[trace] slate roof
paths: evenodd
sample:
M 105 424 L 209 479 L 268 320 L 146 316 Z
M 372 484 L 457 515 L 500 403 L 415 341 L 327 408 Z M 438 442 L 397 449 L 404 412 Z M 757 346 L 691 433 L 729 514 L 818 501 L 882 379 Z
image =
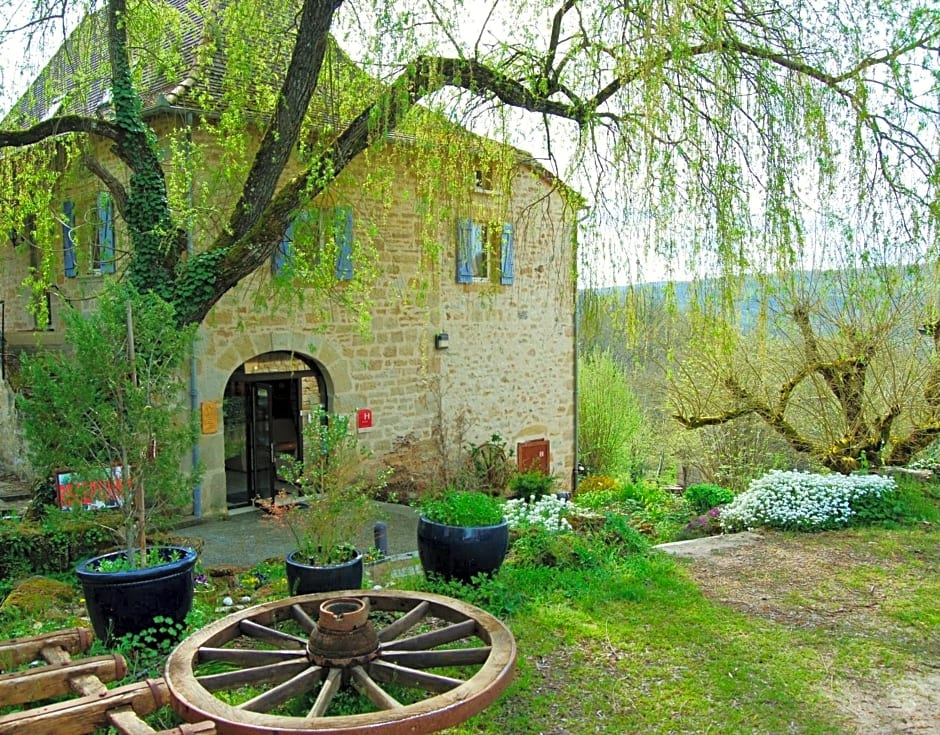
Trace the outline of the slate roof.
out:
M 107 57 L 106 20 L 103 10 L 87 16 L 57 51 L 23 96 L 17 102 L 4 120 L 4 127 L 23 127 L 59 114 L 108 115 L 110 103 L 110 65 Z M 197 48 L 203 35 L 203 18 L 192 13 L 188 8 L 188 0 L 163 0 L 181 16 L 178 28 L 168 29 L 164 36 L 165 48 L 178 47 L 184 68 L 194 69 Z M 155 107 L 161 98 L 177 89 L 188 75 L 174 78 L 156 63 L 141 66 L 142 79 L 138 87 L 146 108 Z M 205 8 L 208 0 L 200 0 Z M 177 103 L 182 99 L 177 94 Z
M 200 52 L 207 43 L 206 22 L 217 32 L 220 26 L 219 18 L 228 4 L 199 0 L 202 12 L 193 12 L 190 0 L 162 0 L 176 14 L 178 22 L 164 25 L 157 37 L 162 49 L 145 49 L 135 55 L 142 61 L 135 65 L 133 48 L 131 52 L 135 75 L 140 75 L 136 85 L 146 111 L 154 111 L 168 105 L 209 112 L 220 105 L 226 80 L 226 60 L 223 41 L 207 62 L 199 63 L 208 55 Z M 87 16 L 59 49 L 3 121 L 3 127 L 25 127 L 58 114 L 69 114 L 110 116 L 110 64 L 107 56 L 106 19 L 102 9 Z M 269 81 L 274 82 L 283 73 L 289 60 L 287 54 L 273 54 L 274 43 L 261 41 L 259 47 L 270 61 L 267 71 Z M 273 15 L 264 21 L 270 39 L 278 39 L 290 34 L 295 18 L 279 18 Z M 370 79 L 347 58 L 334 43 L 332 51 L 344 74 L 355 74 L 360 81 Z M 320 107 L 320 117 L 336 119 L 327 112 L 336 103 L 328 104 L 328 95 L 322 94 L 314 97 L 313 108 Z

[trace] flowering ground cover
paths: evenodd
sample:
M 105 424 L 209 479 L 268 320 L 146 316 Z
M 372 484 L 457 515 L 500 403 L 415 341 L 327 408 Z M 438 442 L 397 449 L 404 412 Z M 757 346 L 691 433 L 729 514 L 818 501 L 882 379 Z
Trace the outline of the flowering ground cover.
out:
M 814 531 L 844 527 L 856 520 L 877 520 L 873 516 L 889 516 L 891 501 L 898 491 L 893 477 L 868 474 L 863 475 L 821 474 L 807 472 L 774 470 L 751 482 L 747 489 L 721 510 L 721 524 L 728 532 L 757 527 L 769 527 L 787 530 Z

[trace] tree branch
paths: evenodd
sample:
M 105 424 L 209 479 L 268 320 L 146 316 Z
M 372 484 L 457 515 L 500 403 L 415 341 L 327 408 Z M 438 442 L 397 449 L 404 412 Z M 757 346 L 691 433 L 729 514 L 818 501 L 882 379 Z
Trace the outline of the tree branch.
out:
M 106 120 L 76 115 L 66 115 L 59 117 L 54 117 L 36 124 L 29 128 L 22 130 L 0 130 L 0 149 L 22 147 L 38 143 L 53 138 L 74 133 L 83 133 L 108 139 L 118 142 L 124 133 L 111 122 Z

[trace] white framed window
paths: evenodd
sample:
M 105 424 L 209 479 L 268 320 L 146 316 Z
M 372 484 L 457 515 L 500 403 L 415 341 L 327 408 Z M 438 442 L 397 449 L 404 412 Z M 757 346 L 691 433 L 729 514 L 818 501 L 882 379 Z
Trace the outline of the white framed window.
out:
M 457 283 L 491 282 L 503 285 L 512 285 L 514 281 L 514 232 L 512 224 L 495 222 L 477 222 L 471 219 L 462 219 L 458 221 L 456 264 L 456 279 Z

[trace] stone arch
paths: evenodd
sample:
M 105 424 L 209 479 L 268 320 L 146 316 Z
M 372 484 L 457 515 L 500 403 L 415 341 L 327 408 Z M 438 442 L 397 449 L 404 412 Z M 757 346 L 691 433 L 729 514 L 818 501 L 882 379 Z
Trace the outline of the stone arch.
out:
M 203 514 L 220 514 L 228 509 L 226 469 L 226 428 L 223 407 L 229 382 L 242 366 L 261 356 L 273 353 L 290 353 L 316 370 L 322 378 L 322 387 L 328 410 L 334 410 L 337 403 L 343 404 L 352 399 L 347 397 L 352 391 L 351 361 L 330 339 L 312 339 L 310 335 L 296 332 L 241 332 L 226 337 L 207 329 L 197 343 L 196 367 L 198 400 L 202 406 L 214 406 L 218 419 L 215 432 L 200 434 L 198 459 L 203 469 L 203 479 L 197 505 Z

